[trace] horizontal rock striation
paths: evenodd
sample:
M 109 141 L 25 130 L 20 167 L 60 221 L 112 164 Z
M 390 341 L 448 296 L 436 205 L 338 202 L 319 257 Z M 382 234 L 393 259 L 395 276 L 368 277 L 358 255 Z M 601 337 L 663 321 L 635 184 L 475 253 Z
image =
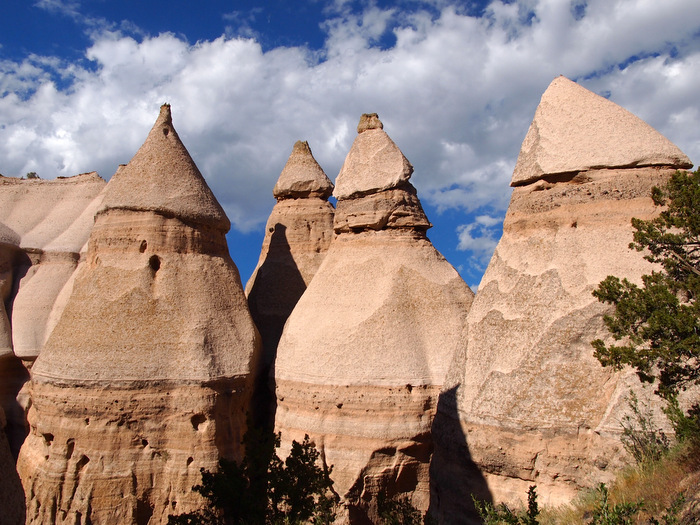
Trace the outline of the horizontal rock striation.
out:
M 433 469 L 440 518 L 451 523 L 477 522 L 466 496 L 471 492 L 496 502 L 523 503 L 529 486 L 536 483 L 540 503 L 557 504 L 569 501 L 579 489 L 610 480 L 626 455 L 619 440 L 621 418 L 628 412 L 627 396 L 630 390 L 654 405 L 650 388 L 642 388 L 633 373 L 614 373 L 594 359 L 591 340 L 609 337 L 601 318 L 609 310 L 590 294 L 608 274 L 637 281 L 652 269 L 639 253 L 628 248 L 633 235 L 630 218 L 650 219 L 658 212 L 650 197 L 652 186 L 662 184 L 677 168 L 689 165 L 687 159 L 647 124 L 560 76 L 545 91 L 519 158 L 513 178 L 514 189 L 500 240 L 484 276 L 468 317 L 468 339 L 451 366 L 435 427 L 438 442 Z M 612 149 L 608 126 L 622 118 L 628 142 Z M 627 145 L 632 153 L 661 165 L 640 167 L 628 161 Z M 534 128 L 539 131 L 539 143 L 530 141 Z M 609 163 L 609 168 L 597 169 L 601 163 Z M 576 141 L 585 134 L 585 144 Z
M 27 522 L 166 523 L 168 515 L 191 511 L 204 503 L 191 487 L 200 482 L 200 468 L 215 470 L 219 457 L 240 458 L 239 446 L 259 352 L 259 339 L 248 310 L 237 269 L 230 258 L 225 238 L 229 222 L 172 127 L 170 108 L 166 104 L 140 151 L 109 182 L 90 237 L 85 264 L 81 265 L 63 313 L 32 369 L 30 431 L 17 463 L 28 498 Z M 131 180 L 136 194 L 133 199 L 128 190 Z
M 359 134 L 336 181 L 335 196 L 339 199 L 334 224 L 336 235 L 318 271 L 287 321 L 278 349 L 275 373 L 278 400 L 276 429 L 282 432 L 283 447 L 309 434 L 321 450 L 326 463 L 333 466 L 332 478 L 346 508 L 341 520 L 367 524 L 377 519 L 376 497 L 380 493 L 410 495 L 412 503 L 425 511 L 429 500 L 428 469 L 432 447 L 431 425 L 448 364 L 457 348 L 463 344 L 465 318 L 474 295 L 454 269 L 434 248 L 424 233 L 430 225 L 408 180 L 413 168 L 383 129 L 376 115 L 364 115 L 358 127 Z
M 94 172 L 77 176 L 52 180 L 7 178 L 0 176 L 0 223 L 12 233 L 15 248 L 4 255 L 2 284 L 5 315 L 5 331 L 9 336 L 2 336 L 6 356 L 0 360 L 0 404 L 6 412 L 8 438 L 15 457 L 26 435 L 26 405 L 29 397 L 21 390 L 29 375 L 28 371 L 61 314 L 72 285 L 72 279 L 92 227 L 94 214 L 100 201 L 106 182 Z

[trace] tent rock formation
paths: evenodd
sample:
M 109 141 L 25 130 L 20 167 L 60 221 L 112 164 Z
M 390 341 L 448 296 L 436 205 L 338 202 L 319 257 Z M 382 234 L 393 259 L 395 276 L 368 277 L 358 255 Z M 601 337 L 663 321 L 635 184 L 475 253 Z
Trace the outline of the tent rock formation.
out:
M 336 235 L 318 271 L 287 321 L 279 344 L 275 372 L 278 400 L 276 429 L 281 431 L 284 446 L 309 434 L 321 451 L 328 465 L 334 465 L 333 479 L 348 511 L 341 518 L 360 524 L 376 517 L 376 495 L 385 489 L 390 496 L 399 493 L 410 494 L 413 503 L 424 511 L 428 505 L 428 466 L 432 447 L 431 426 L 439 392 L 452 355 L 463 342 L 465 318 L 474 295 L 450 264 L 436 251 L 424 233 L 430 226 L 409 181 L 413 168 L 382 128 L 376 115 L 363 115 L 358 135 L 337 178 L 334 194 L 338 199 L 334 224 Z
M 30 423 L 32 429 L 20 453 L 18 468 L 27 496 L 27 522 L 166 523 L 168 514 L 187 512 L 202 505 L 202 498 L 190 489 L 200 481 L 200 468 L 215 469 L 219 457 L 237 458 L 259 346 L 258 336 L 249 314 L 237 269 L 231 260 L 225 238 L 230 223 L 173 128 L 169 106 L 165 105 L 148 137 L 129 164 L 119 170 L 109 182 L 89 240 L 86 261 L 76 275 L 73 290 L 62 315 L 32 369 Z
M 323 260 L 333 235 L 334 207 L 327 201 L 333 190 L 333 185 L 314 158 L 307 142 L 297 141 L 291 154 L 273 190 L 273 194 L 277 201 L 268 220 L 259 261 L 246 286 L 246 292 L 252 316 L 261 334 L 263 345 L 264 364 L 267 368 L 274 363 L 277 346 L 284 324 Z
M 610 480 L 623 458 L 619 422 L 628 409 L 626 395 L 633 388 L 640 398 L 655 402 L 649 388 L 643 389 L 633 373 L 614 373 L 598 364 L 590 343 L 593 339 L 609 337 L 601 318 L 608 308 L 597 301 L 590 292 L 609 274 L 638 281 L 652 266 L 627 246 L 632 239 L 631 217 L 649 219 L 658 212 L 650 197 L 651 186 L 663 183 L 674 170 L 692 165 L 678 149 L 634 115 L 560 76 L 546 89 L 527 135 L 513 175 L 513 193 L 504 224 L 503 234 L 483 278 L 468 317 L 468 339 L 451 366 L 441 409 L 436 419 L 436 433 L 439 437 L 434 460 L 434 500 L 440 502 L 439 517 L 453 523 L 470 523 L 468 493 L 485 479 L 489 490 L 481 495 L 511 504 L 524 500 L 529 485 L 536 484 L 541 503 L 557 504 L 570 500 L 579 488 Z

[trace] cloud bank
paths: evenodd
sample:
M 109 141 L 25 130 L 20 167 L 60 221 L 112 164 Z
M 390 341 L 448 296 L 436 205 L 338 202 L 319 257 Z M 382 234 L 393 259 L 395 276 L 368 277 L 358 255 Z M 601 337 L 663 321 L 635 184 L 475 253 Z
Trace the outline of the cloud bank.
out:
M 138 150 L 164 102 L 172 103 L 175 127 L 238 231 L 246 232 L 262 226 L 272 205 L 271 190 L 296 140 L 307 140 L 320 164 L 334 180 L 355 135 L 355 127 L 362 112 L 378 112 L 389 134 L 416 168 L 412 179 L 435 224 L 449 211 L 454 249 L 468 250 L 476 261 L 487 261 L 498 237 L 499 225 L 485 218 L 502 217 L 510 196 L 508 185 L 519 148 L 543 91 L 554 77 L 561 73 L 637 114 L 668 137 L 696 162 L 700 157 L 700 133 L 697 88 L 700 83 L 700 3 L 695 0 L 543 0 L 493 1 L 477 14 L 470 13 L 463 3 L 444 0 L 399 2 L 387 8 L 371 3 L 329 2 L 320 23 L 326 37 L 322 48 L 280 47 L 264 50 L 243 16 L 221 13 L 232 25 L 218 39 L 194 42 L 170 33 L 151 35 L 127 22 L 82 17 L 78 1 L 41 0 L 39 7 L 60 11 L 83 24 L 92 41 L 80 63 L 69 63 L 56 56 L 29 55 L 19 60 L 0 60 L 0 174 L 17 177 L 34 170 L 44 179 L 96 170 L 107 179 Z

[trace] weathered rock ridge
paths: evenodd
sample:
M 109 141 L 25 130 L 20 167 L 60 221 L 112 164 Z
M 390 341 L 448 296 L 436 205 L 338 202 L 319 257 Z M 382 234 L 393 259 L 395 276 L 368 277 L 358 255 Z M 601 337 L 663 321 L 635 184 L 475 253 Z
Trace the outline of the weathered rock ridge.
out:
M 654 402 L 650 389 L 643 389 L 632 373 L 614 373 L 600 366 L 589 343 L 594 339 L 609 337 L 601 319 L 606 310 L 590 293 L 608 275 L 618 275 L 639 282 L 642 274 L 650 272 L 652 266 L 627 247 L 632 238 L 631 217 L 649 219 L 659 212 L 650 199 L 651 186 L 662 184 L 675 169 L 689 166 L 688 158 L 646 124 L 615 105 L 560 76 L 547 88 L 523 145 L 513 177 L 514 190 L 504 223 L 504 230 L 468 316 L 468 338 L 452 363 L 435 428 L 438 444 L 434 458 L 434 500 L 439 502 L 439 519 L 452 523 L 471 523 L 468 495 L 471 491 L 510 504 L 524 500 L 529 485 L 536 484 L 541 503 L 558 504 L 570 500 L 579 488 L 610 480 L 625 456 L 619 440 L 619 420 L 628 409 L 626 397 L 631 388 L 642 398 Z
M 27 497 L 27 523 L 166 523 L 168 514 L 186 512 L 202 506 L 202 498 L 190 489 L 200 481 L 199 468 L 214 469 L 220 456 L 237 458 L 259 346 L 258 335 L 249 314 L 238 273 L 229 255 L 225 237 L 230 224 L 172 126 L 170 107 L 165 105 L 147 139 L 131 161 L 110 179 L 89 240 L 85 264 L 81 265 L 63 313 L 32 369 L 30 431 L 17 463 Z
M 334 224 L 336 235 L 318 271 L 287 321 L 278 349 L 275 373 L 278 402 L 276 424 L 285 444 L 309 434 L 321 450 L 327 464 L 334 465 L 333 478 L 347 510 L 341 519 L 363 524 L 376 517 L 376 495 L 385 488 L 389 494 L 405 493 L 411 496 L 413 503 L 424 510 L 428 504 L 428 467 L 432 446 L 430 427 L 449 361 L 463 341 L 465 318 L 474 295 L 450 264 L 436 251 L 424 233 L 430 225 L 408 180 L 413 168 L 382 128 L 376 115 L 363 116 L 358 129 L 358 136 L 337 179 L 334 193 L 338 200 Z

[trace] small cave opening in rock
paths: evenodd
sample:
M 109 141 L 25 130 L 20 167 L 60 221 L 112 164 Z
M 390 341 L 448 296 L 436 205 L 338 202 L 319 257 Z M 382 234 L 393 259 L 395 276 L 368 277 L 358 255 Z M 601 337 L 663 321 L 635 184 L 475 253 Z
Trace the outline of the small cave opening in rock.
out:
M 191 423 L 194 429 L 194 430 L 198 430 L 200 425 L 206 421 L 206 416 L 202 414 L 196 414 L 191 417 Z
M 156 255 L 152 255 L 149 259 L 148 263 L 150 268 L 155 272 L 159 270 L 161 266 L 161 262 L 160 258 Z

